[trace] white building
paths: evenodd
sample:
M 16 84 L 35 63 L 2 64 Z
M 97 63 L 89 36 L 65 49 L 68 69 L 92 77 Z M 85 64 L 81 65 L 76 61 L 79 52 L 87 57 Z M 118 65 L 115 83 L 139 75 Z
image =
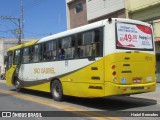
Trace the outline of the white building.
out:
M 67 28 L 69 29 L 77 27 L 100 20 L 110 18 L 124 18 L 128 17 L 126 13 L 125 0 L 66 0 L 66 5 L 67 23 Z
M 7 54 L 7 49 L 10 47 L 18 45 L 18 40 L 15 38 L 0 38 L 0 75 L 5 72 L 5 68 L 4 63 L 5 57 Z M 36 39 L 22 39 L 21 42 L 22 43 L 28 42 Z

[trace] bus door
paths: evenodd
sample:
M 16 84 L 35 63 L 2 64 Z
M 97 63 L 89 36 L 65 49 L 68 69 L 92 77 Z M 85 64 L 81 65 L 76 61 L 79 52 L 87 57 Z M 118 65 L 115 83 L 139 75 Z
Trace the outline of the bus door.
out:
M 7 54 L 6 68 L 6 84 L 10 86 L 12 86 L 12 79 L 14 72 L 16 68 L 16 65 L 13 65 L 13 52 L 11 51 L 10 50 Z

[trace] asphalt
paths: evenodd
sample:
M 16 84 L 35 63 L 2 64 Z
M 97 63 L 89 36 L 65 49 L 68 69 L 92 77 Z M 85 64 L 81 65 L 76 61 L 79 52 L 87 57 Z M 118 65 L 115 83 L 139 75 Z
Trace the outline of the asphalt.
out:
M 130 96 L 135 97 L 143 98 L 152 99 L 156 100 L 159 105 L 160 103 L 160 83 L 157 83 L 156 86 L 156 91 L 152 92 L 145 93 L 133 95 Z
M 158 104 L 160 104 L 160 83 L 157 83 L 156 86 L 156 91 L 152 92 L 144 93 L 139 94 L 131 95 L 133 97 L 137 97 L 141 98 L 152 99 L 153 101 L 153 99 L 157 101 Z M 0 83 L 6 83 L 6 81 L 4 80 L 0 80 Z

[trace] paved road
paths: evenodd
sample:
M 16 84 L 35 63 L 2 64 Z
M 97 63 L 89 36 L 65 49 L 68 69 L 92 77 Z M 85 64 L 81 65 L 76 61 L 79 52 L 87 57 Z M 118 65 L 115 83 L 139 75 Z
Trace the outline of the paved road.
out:
M 60 119 L 64 118 L 69 120 L 71 119 L 76 120 L 74 119 L 80 120 L 85 119 L 87 120 L 92 119 L 96 119 L 100 120 L 104 119 L 111 120 L 115 120 L 126 119 L 124 120 L 133 119 L 138 119 L 138 117 L 122 117 L 126 115 L 122 115 L 128 111 L 160 111 L 160 84 L 157 84 L 157 88 L 156 92 L 148 93 L 133 95 L 129 97 L 120 96 L 118 97 L 112 97 L 102 98 L 90 99 L 71 97 L 66 97 L 64 101 L 63 102 L 59 102 L 53 101 L 51 95 L 47 93 L 28 90 L 24 90 L 23 92 L 19 93 L 15 91 L 14 87 L 9 87 L 5 85 L 5 81 L 0 80 L 0 111 L 37 111 L 51 111 L 51 113 L 47 112 L 47 114 L 42 112 L 42 116 L 46 114 L 53 115 L 61 116 L 63 117 L 45 118 L 33 118 L 38 120 L 45 119 Z M 141 117 L 141 119 L 146 120 L 150 120 L 151 118 L 151 117 Z M 117 116 L 119 117 L 115 117 L 115 114 L 112 115 L 112 113 L 121 114 Z M 152 120 L 153 119 L 158 120 L 158 117 L 152 117 Z M 116 113 L 115 111 L 121 111 L 120 113 Z M 93 111 L 91 112 L 82 112 L 84 111 Z M 100 117 L 95 117 L 95 115 L 98 116 L 102 116 Z M 67 111 L 73 111 L 71 112 L 65 112 Z M 108 115 L 104 117 L 101 117 L 105 115 Z M 17 120 L 17 117 L 13 119 Z M 78 111 L 83 111 L 81 112 L 76 112 Z M 114 116 L 112 117 L 107 117 L 109 116 Z M 99 112 L 99 111 L 103 111 L 104 112 Z M 77 116 L 75 117 L 71 117 L 72 116 Z M 2 118 L 5 119 L 9 119 L 7 118 Z M 70 116 L 70 117 L 66 117 L 66 116 Z M 57 111 L 59 112 L 54 112 Z
M 142 94 L 132 95 L 132 97 L 140 98 L 144 98 L 150 100 L 156 100 L 159 105 L 160 103 L 160 83 L 157 83 L 156 90 L 155 92 L 145 93 Z

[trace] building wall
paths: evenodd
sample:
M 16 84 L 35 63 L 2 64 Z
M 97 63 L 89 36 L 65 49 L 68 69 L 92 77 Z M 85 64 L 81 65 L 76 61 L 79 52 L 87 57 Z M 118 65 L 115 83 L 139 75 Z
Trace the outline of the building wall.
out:
M 160 40 L 160 19 L 156 19 L 158 20 L 153 20 L 153 27 L 155 40 L 156 41 Z
M 4 42 L 3 39 L 0 39 L 0 76 L 3 72 L 4 74 L 4 56 L 3 58 L 4 54 L 3 56 L 4 52 L 4 45 L 3 47 Z
M 67 24 L 67 29 L 70 29 L 70 20 L 69 7 L 67 3 L 66 2 L 66 12 Z M 65 1 L 67 2 L 67 0 Z
M 66 0 L 66 12 L 67 24 L 67 29 L 70 29 L 70 15 L 69 4 L 72 2 L 76 0 Z
M 160 82 L 160 42 L 155 42 L 156 54 L 156 65 L 157 71 L 156 69 L 157 75 L 156 73 L 157 77 L 157 82 Z
M 87 24 L 88 24 L 87 20 L 87 16 L 86 12 L 87 14 L 86 7 L 86 0 L 76 0 L 74 1 L 73 1 L 67 4 L 68 8 L 68 12 L 70 13 L 66 13 L 69 15 L 68 24 L 69 25 L 71 25 L 67 27 L 70 29 L 81 26 Z M 83 11 L 82 11 L 78 13 L 75 12 L 75 5 L 80 2 L 81 2 L 83 6 Z
M 98 21 L 103 19 L 112 18 L 124 18 L 126 17 L 125 8 L 125 0 L 66 0 L 66 5 L 67 23 L 67 29 L 71 29 L 77 27 L 90 23 Z M 83 11 L 79 13 L 76 14 L 75 10 L 75 6 L 78 2 L 82 2 L 83 4 Z
M 156 17 L 160 17 L 159 10 L 160 12 L 160 4 L 156 4 L 158 5 L 147 7 L 149 8 L 140 9 L 136 11 L 130 12 L 129 11 L 130 17 L 130 18 L 138 20 L 147 21 L 149 21 L 155 19 Z
M 156 53 L 159 53 L 160 55 L 160 44 L 157 42 L 155 42 Z
M 125 0 L 126 2 L 126 7 L 130 18 L 132 19 L 139 20 L 151 23 L 153 26 L 155 41 L 160 41 L 160 13 L 159 15 L 160 7 L 160 0 Z
M 76 0 L 66 0 L 66 3 L 68 3 Z
M 109 18 L 126 18 L 125 9 L 123 9 L 118 11 L 117 11 L 113 13 L 102 16 L 89 21 L 89 23 L 95 22 L 98 21 Z
M 145 8 L 153 6 L 160 3 L 160 0 L 126 0 L 124 1 L 128 4 L 126 4 L 127 6 L 126 7 L 129 11 L 133 12 L 139 10 L 141 10 Z
M 5 72 L 5 68 L 3 67 L 5 67 L 4 62 L 4 58 L 7 54 L 8 47 L 9 48 L 13 46 L 16 46 L 18 42 L 18 40 L 13 38 L 14 39 L 10 38 L 0 38 L 0 74 L 4 73 Z M 34 39 L 22 39 L 21 43 L 30 42 L 28 41 L 36 40 Z
M 94 19 L 109 15 L 112 13 L 114 13 L 113 17 L 114 16 L 116 16 L 115 13 L 117 11 L 121 10 L 125 8 L 125 4 L 124 0 L 86 0 L 87 6 L 87 17 L 88 21 L 90 21 Z

